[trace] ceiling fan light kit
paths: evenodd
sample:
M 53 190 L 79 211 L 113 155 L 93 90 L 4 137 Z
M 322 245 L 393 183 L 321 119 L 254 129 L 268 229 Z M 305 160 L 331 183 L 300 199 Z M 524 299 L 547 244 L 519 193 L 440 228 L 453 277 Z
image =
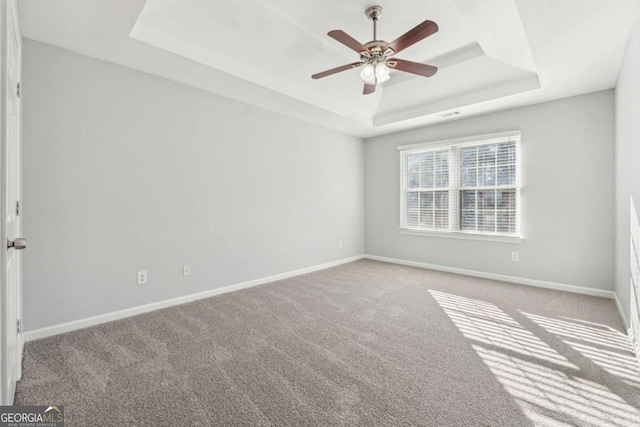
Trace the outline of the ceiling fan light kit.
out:
M 362 70 L 360 76 L 362 80 L 365 84 L 374 85 L 382 83 L 388 81 L 390 78 L 390 73 L 389 69 L 385 63 L 380 62 L 374 65 L 370 63 L 365 64 Z
M 438 31 L 437 23 L 428 20 L 423 22 L 398 38 L 390 43 L 377 39 L 377 22 L 382 14 L 382 6 L 372 6 L 365 10 L 366 16 L 373 21 L 373 40 L 363 45 L 342 30 L 329 31 L 328 35 L 356 52 L 360 55 L 360 61 L 349 64 L 312 75 L 312 79 L 318 79 L 357 67 L 363 67 L 359 75 L 364 83 L 363 94 L 370 94 L 374 92 L 377 85 L 390 80 L 390 68 L 426 77 L 432 77 L 437 71 L 437 67 L 395 58 L 391 59 L 392 56 Z

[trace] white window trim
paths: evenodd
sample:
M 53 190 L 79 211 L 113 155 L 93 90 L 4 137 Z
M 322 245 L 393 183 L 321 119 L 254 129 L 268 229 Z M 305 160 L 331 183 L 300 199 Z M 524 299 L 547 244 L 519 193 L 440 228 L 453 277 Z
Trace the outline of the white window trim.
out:
M 522 183 L 521 170 L 521 133 L 518 129 L 504 132 L 445 140 L 426 142 L 408 145 L 398 146 L 397 150 L 401 153 L 400 159 L 402 163 L 402 155 L 408 155 L 418 152 L 424 152 L 426 148 L 430 151 L 436 151 L 440 149 L 449 149 L 452 153 L 453 160 L 459 163 L 459 149 L 468 146 L 501 142 L 512 137 L 518 137 L 516 153 L 516 169 L 518 176 L 518 183 L 516 187 L 516 199 L 518 203 L 516 214 L 516 234 L 505 234 L 458 230 L 460 209 L 459 204 L 459 191 L 452 191 L 454 197 L 449 197 L 449 223 L 454 231 L 426 230 L 403 227 L 402 203 L 406 204 L 407 185 L 402 166 L 400 168 L 400 179 L 401 183 L 400 200 L 401 205 L 399 233 L 407 235 L 487 241 L 510 243 L 522 243 L 524 239 L 522 234 L 521 215 L 522 208 L 521 191 Z M 449 188 L 459 189 L 459 173 L 449 177 Z M 455 169 L 460 170 L 457 164 Z
M 509 243 L 521 243 L 524 241 L 524 237 L 487 233 L 460 231 L 435 231 L 419 230 L 408 228 L 399 228 L 398 234 L 418 236 L 443 238 L 460 239 L 485 241 Z

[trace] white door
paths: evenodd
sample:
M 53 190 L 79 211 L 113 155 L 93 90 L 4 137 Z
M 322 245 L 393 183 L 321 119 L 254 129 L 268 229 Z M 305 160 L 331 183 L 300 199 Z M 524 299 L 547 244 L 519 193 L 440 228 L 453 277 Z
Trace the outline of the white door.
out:
M 4 404 L 13 404 L 16 383 L 21 377 L 22 336 L 21 332 L 22 300 L 22 259 L 20 250 L 23 246 L 19 206 L 21 191 L 21 118 L 20 91 L 21 40 L 16 2 L 12 0 L 6 2 L 5 19 L 6 19 L 4 39 L 6 50 L 3 73 L 5 92 L 4 112 L 4 129 L 5 149 L 3 153 L 4 208 L 6 245 L 0 244 L 5 252 L 5 267 L 3 276 L 2 309 L 3 313 L 2 320 L 3 335 L 2 346 L 2 398 Z

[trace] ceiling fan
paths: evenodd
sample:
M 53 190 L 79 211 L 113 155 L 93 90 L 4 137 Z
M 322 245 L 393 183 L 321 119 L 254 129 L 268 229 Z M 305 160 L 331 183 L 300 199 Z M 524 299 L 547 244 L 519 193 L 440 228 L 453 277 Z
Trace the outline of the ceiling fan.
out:
M 363 66 L 360 76 L 364 83 L 363 95 L 374 93 L 376 85 L 388 81 L 390 68 L 427 77 L 433 76 L 437 71 L 437 67 L 391 57 L 410 46 L 430 36 L 438 31 L 438 26 L 435 22 L 427 20 L 418 25 L 390 43 L 377 39 L 377 21 L 382 16 L 382 6 L 372 6 L 365 10 L 366 16 L 373 21 L 373 40 L 363 45 L 342 30 L 329 31 L 328 36 L 343 44 L 356 52 L 360 55 L 360 61 L 349 64 L 312 75 L 312 79 L 320 79 L 347 70 Z

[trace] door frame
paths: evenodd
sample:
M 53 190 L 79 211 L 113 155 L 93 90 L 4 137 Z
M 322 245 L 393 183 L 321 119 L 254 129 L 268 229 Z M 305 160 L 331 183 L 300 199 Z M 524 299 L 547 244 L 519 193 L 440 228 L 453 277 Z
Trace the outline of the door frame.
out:
M 6 276 L 7 246 L 1 242 L 7 242 L 6 216 L 7 208 L 7 115 L 6 117 L 8 92 L 17 89 L 7 87 L 7 73 L 9 65 L 7 59 L 9 19 L 13 20 L 13 26 L 21 46 L 21 33 L 18 13 L 18 5 L 16 0 L 0 1 L 0 219 L 1 223 L 0 230 L 0 288 L 0 358 L 0 405 L 13 405 L 15 389 L 15 383 L 6 388 L 6 380 L 10 366 L 4 358 L 6 353 L 8 324 L 6 326 L 8 285 Z M 22 371 L 21 363 L 24 345 L 24 336 L 21 329 L 18 333 L 18 374 L 16 380 L 20 379 Z M 18 316 L 22 318 L 22 282 L 20 278 L 18 293 Z M 18 148 L 20 152 L 18 156 L 21 162 L 22 137 L 21 122 L 20 118 L 18 125 Z M 19 69 L 18 74 L 20 81 L 22 54 L 20 46 L 18 52 Z M 21 101 L 18 101 L 18 114 L 21 118 Z M 17 266 L 21 269 L 22 263 L 18 261 Z M 21 200 L 20 192 L 17 200 Z M 9 236 L 13 238 L 20 236 Z

